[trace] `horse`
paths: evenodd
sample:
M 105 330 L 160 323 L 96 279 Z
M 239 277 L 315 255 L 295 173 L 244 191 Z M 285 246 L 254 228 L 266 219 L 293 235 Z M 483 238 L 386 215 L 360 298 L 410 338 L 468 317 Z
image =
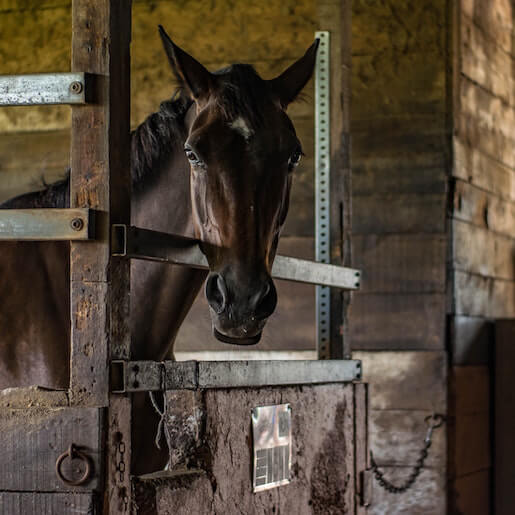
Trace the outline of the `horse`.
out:
M 293 125 L 286 112 L 288 105 L 295 100 L 312 75 L 318 46 L 316 39 L 304 55 L 273 80 L 263 80 L 251 65 L 238 63 L 212 73 L 173 42 L 160 25 L 159 32 L 169 64 L 179 83 L 178 92 L 131 133 L 131 225 L 196 238 L 209 264 L 208 271 L 144 261 L 132 261 L 131 266 L 131 335 L 132 357 L 136 360 L 161 360 L 171 353 L 177 332 L 204 281 L 214 336 L 227 344 L 252 345 L 259 341 L 266 321 L 276 307 L 277 296 L 271 273 L 279 238 L 288 210 L 293 173 L 303 153 Z M 70 336 L 69 292 L 69 242 L 3 242 L 0 247 L 0 388 L 38 384 L 50 388 L 67 388 L 69 380 Z M 141 474 L 162 468 L 168 458 L 154 447 L 149 432 L 157 427 L 158 417 L 145 394 L 134 394 L 133 473 Z M 69 180 L 64 180 L 41 191 L 20 196 L 3 204 L 2 208 L 69 207 Z

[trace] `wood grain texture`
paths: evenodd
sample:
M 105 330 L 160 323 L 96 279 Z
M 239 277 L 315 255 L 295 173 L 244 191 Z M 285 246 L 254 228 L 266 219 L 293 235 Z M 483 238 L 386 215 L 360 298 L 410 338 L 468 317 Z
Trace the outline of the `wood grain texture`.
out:
M 353 350 L 415 350 L 444 349 L 445 311 L 446 294 L 371 294 L 355 293 L 353 298 L 350 329 L 352 334 Z
M 498 193 L 492 194 L 461 180 L 457 180 L 454 187 L 453 218 L 470 223 L 478 227 L 513 238 L 513 228 L 515 225 L 515 202 L 512 200 L 505 200 L 499 197 Z M 509 172 L 511 176 L 514 172 Z
M 446 197 L 442 194 L 421 194 L 422 192 L 415 194 L 404 194 L 397 192 L 395 194 L 383 195 L 378 194 L 353 196 L 353 234 L 407 233 L 445 233 Z
M 368 512 L 368 507 L 363 505 L 363 496 L 365 492 L 363 492 L 363 473 L 370 467 L 369 458 L 369 432 L 368 385 L 363 383 L 355 384 L 354 423 L 355 445 L 355 471 L 356 491 L 358 495 L 356 499 L 356 515 L 366 515 Z
M 511 281 L 515 280 L 515 239 L 503 235 L 497 234 L 490 230 L 457 220 L 452 220 L 453 255 L 452 262 L 454 269 L 486 277 Z
M 440 413 L 447 413 L 447 354 L 443 351 L 353 351 L 353 358 L 362 360 L 364 379 L 369 385 L 370 410 L 393 410 L 426 411 Z
M 445 260 L 447 245 L 446 236 L 442 234 L 432 234 L 381 235 L 371 234 L 369 235 L 354 235 L 352 239 L 354 250 L 354 262 L 357 269 L 363 270 L 363 279 L 360 294 L 371 293 L 445 293 Z
M 487 469 L 469 474 L 456 479 L 452 485 L 449 494 L 449 507 L 453 513 L 461 513 L 469 515 L 488 515 L 492 513 L 499 515 L 511 514 L 512 504 L 507 511 L 491 511 L 491 497 L 490 485 L 492 481 L 491 471 Z
M 96 495 L 91 493 L 54 493 L 32 492 L 0 492 L 0 515 L 47 515 L 70 514 L 99 515 L 101 512 L 98 505 L 98 499 Z
M 54 409 L 42 408 L 9 409 L 5 408 L 0 411 L 0 424 L 3 444 L 0 450 L 0 490 L 33 492 L 38 491 L 56 492 L 101 490 L 103 485 L 102 466 L 102 439 L 100 430 L 103 415 L 101 409 L 91 408 L 58 408 Z M 55 470 L 55 463 L 60 454 L 66 451 L 71 443 L 81 447 L 85 454 L 90 457 L 92 469 L 92 479 L 80 487 L 67 486 L 58 479 Z M 67 476 L 80 477 L 84 470 L 82 462 L 73 460 L 73 470 L 67 458 L 63 463 L 63 473 Z

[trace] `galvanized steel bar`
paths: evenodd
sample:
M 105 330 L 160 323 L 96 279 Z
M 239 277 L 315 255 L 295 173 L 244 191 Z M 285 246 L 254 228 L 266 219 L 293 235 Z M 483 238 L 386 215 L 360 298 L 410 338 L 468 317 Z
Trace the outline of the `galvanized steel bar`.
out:
M 55 240 L 88 240 L 94 238 L 93 211 L 89 209 L 78 208 L 74 209 L 10 209 L 0 210 L 0 241 L 11 240 L 27 240 L 32 241 Z
M 86 104 L 86 78 L 85 73 L 54 73 L 52 74 L 42 74 L 10 75 L 0 76 L 0 106 L 19 106 L 65 104 Z
M 330 164 L 331 160 L 330 143 L 330 36 L 328 31 L 319 31 L 314 35 L 320 40 L 315 69 L 315 250 L 316 262 L 330 264 Z M 316 286 L 316 309 L 317 347 L 319 359 L 330 359 L 330 290 L 328 286 Z
M 136 259 L 148 260 L 188 266 L 196 268 L 207 269 L 209 264 L 201 251 L 196 240 L 180 236 L 137 228 L 118 224 L 114 224 L 112 231 L 112 249 L 113 255 Z M 278 255 L 275 259 L 272 269 L 273 278 L 312 284 L 318 284 L 345 289 L 354 290 L 359 288 L 360 278 L 360 272 L 354 269 L 319 263 L 301 259 Z
M 117 378 L 110 388 L 117 393 L 185 389 L 231 388 L 330 383 L 356 381 L 361 379 L 361 360 L 301 360 L 267 361 L 189 361 L 185 362 L 167 361 L 162 362 L 148 361 L 113 361 L 111 377 Z

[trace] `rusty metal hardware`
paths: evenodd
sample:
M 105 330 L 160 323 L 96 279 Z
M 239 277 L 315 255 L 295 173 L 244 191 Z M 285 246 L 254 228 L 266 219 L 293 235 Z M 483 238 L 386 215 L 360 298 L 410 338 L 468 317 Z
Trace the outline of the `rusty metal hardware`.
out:
M 57 458 L 55 468 L 56 466 L 56 473 L 59 479 L 65 484 L 71 486 L 79 486 L 87 482 L 90 478 L 92 470 L 91 462 L 88 456 L 81 451 L 79 447 L 72 443 L 71 443 L 69 448 Z M 85 465 L 85 470 L 81 477 L 75 480 L 71 479 L 65 477 L 61 469 L 62 465 L 66 458 L 72 459 L 80 459 Z
M 71 220 L 70 224 L 72 229 L 76 231 L 79 231 L 83 229 L 84 225 L 84 221 L 80 218 L 75 218 Z
M 70 85 L 70 90 L 73 94 L 77 94 L 81 93 L 83 89 L 83 85 L 82 82 L 78 81 L 73 81 Z
M 445 420 L 443 415 L 434 413 L 424 419 L 428 427 L 423 448 L 421 449 L 419 458 L 409 477 L 400 486 L 396 486 L 387 480 L 384 476 L 384 472 L 380 471 L 377 464 L 374 459 L 372 452 L 370 452 L 371 470 L 380 486 L 390 493 L 398 494 L 407 491 L 414 483 L 421 472 L 425 461 L 428 455 L 428 451 L 432 442 L 432 437 L 434 429 L 441 427 Z

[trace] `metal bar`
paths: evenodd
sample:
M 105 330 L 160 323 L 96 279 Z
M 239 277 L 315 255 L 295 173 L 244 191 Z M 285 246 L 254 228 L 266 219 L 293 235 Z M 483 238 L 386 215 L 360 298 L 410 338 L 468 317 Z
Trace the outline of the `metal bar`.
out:
M 330 264 L 330 168 L 331 160 L 330 137 L 330 39 L 328 31 L 317 31 L 314 36 L 320 40 L 315 69 L 315 257 L 317 262 Z M 319 359 L 330 359 L 330 288 L 326 285 L 319 285 L 316 289 L 316 309 L 317 347 Z
M 196 240 L 176 235 L 147 230 L 115 223 L 112 229 L 112 251 L 114 256 L 123 256 L 129 258 L 156 261 L 204 269 L 208 268 L 207 260 L 201 251 Z M 275 259 L 272 271 L 273 278 L 312 284 L 320 284 L 333 287 L 352 290 L 358 289 L 360 285 L 360 270 L 313 262 L 297 258 L 278 255 Z
M 201 389 L 278 386 L 283 385 L 300 385 L 356 381 L 361 379 L 361 360 L 326 360 L 268 361 L 193 361 L 185 362 L 167 361 L 163 362 L 145 361 L 137 361 L 113 362 L 111 366 L 123 371 L 123 377 L 112 384 L 112 392 L 117 393 L 185 389 Z
M 86 77 L 84 72 L 74 73 L 34 74 L 20 75 L 10 75 L 0 76 L 0 106 L 18 106 L 64 104 L 86 104 Z
M 0 241 L 11 240 L 27 240 L 31 241 L 52 240 L 88 240 L 94 238 L 94 222 L 93 211 L 85 208 L 63 209 L 42 209 L 10 209 L 0 210 Z

